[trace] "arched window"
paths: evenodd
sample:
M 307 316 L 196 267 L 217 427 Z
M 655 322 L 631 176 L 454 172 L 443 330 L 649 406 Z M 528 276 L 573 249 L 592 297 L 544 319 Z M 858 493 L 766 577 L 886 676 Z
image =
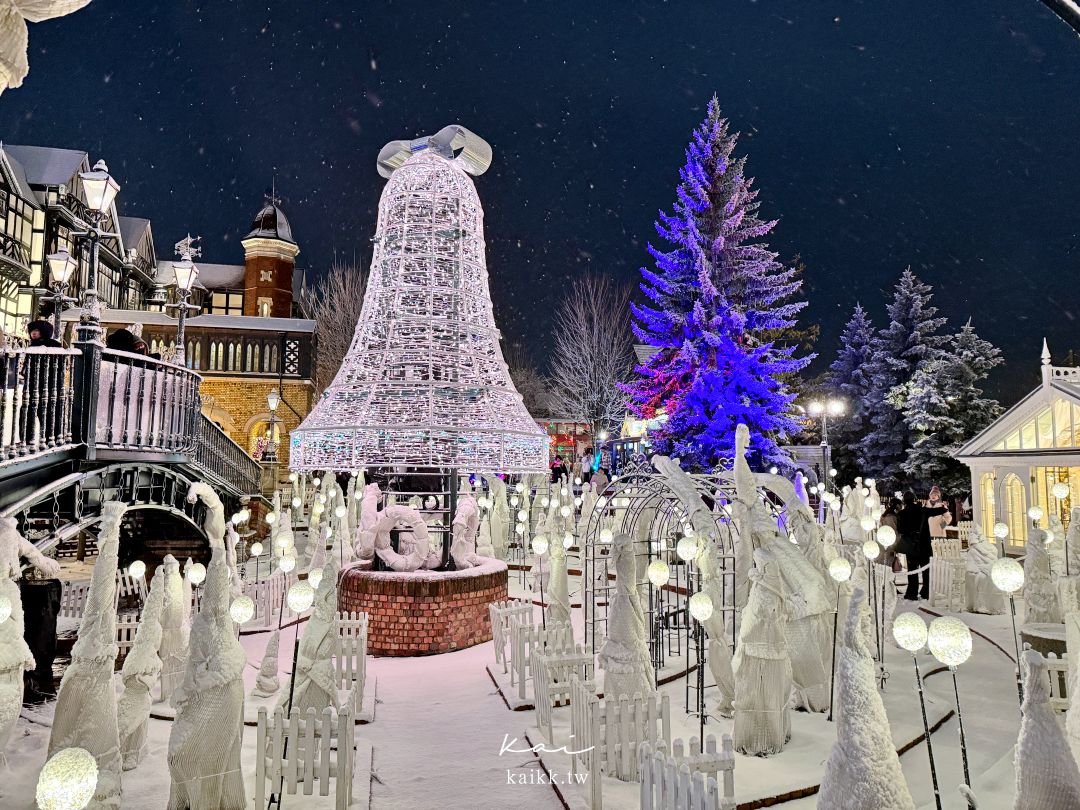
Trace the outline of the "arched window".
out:
M 246 345 L 245 356 L 245 362 L 244 369 L 249 372 L 253 371 L 253 347 L 250 343 Z
M 261 460 L 265 454 L 268 446 L 272 442 L 276 443 L 276 449 L 280 459 L 281 448 L 281 421 L 274 422 L 273 434 L 271 434 L 269 419 L 254 422 L 251 427 L 248 439 L 248 447 L 249 453 L 255 460 Z
M 209 351 L 209 363 L 208 368 L 212 370 L 217 370 L 218 366 L 218 359 L 219 355 L 218 350 L 218 344 L 211 341 Z
M 230 342 L 228 349 L 228 370 L 234 370 L 235 358 L 235 345 Z
M 1015 474 L 1010 474 L 1005 478 L 1004 489 L 1006 503 L 1003 518 L 1009 528 L 1009 537 L 1011 542 L 1016 545 L 1023 545 L 1027 538 L 1027 500 L 1023 484 Z
M 270 372 L 274 373 L 278 372 L 279 354 L 278 346 L 275 344 L 270 348 L 271 356 L 271 361 Z
M 192 340 L 187 341 L 185 357 L 187 368 L 198 368 L 194 363 L 196 362 L 194 350 L 195 346 Z

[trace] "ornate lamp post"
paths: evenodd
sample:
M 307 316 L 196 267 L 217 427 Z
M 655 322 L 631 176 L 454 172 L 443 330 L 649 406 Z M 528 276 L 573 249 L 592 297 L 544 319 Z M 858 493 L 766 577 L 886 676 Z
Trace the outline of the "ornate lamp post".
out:
M 199 274 L 199 268 L 192 262 L 192 258 L 201 256 L 201 249 L 194 244 L 200 237 L 191 237 L 189 233 L 185 238 L 175 245 L 175 250 L 181 260 L 172 264 L 178 298 L 177 303 L 168 306 L 178 309 L 177 340 L 175 362 L 179 365 L 186 365 L 185 340 L 185 323 L 188 310 L 198 311 L 199 308 L 189 303 L 190 293 Z
M 46 296 L 42 296 L 42 301 L 51 301 L 54 305 L 53 321 L 54 325 L 54 337 L 58 339 L 61 333 L 62 323 L 62 312 L 66 304 L 78 303 L 77 299 L 67 296 L 65 292 L 78 265 L 77 261 L 66 248 L 62 248 L 59 252 L 45 256 L 49 266 L 51 294 Z
M 103 232 L 100 226 L 107 216 L 120 187 L 116 181 L 108 172 L 108 168 L 103 160 L 98 160 L 91 171 L 79 173 L 86 199 L 87 215 L 86 230 L 74 233 L 75 238 L 89 243 L 89 257 L 86 283 L 82 289 L 81 300 L 82 311 L 79 328 L 79 341 L 86 342 L 95 341 L 101 334 L 99 311 L 99 303 L 96 280 L 100 239 L 116 235 Z
M 267 446 L 263 458 L 264 462 L 270 464 L 274 464 L 278 463 L 277 454 L 278 440 L 277 439 L 276 428 L 278 421 L 276 414 L 277 409 L 282 401 L 278 390 L 274 387 L 267 396 L 267 404 L 270 412 L 269 435 Z
M 838 418 L 844 415 L 846 411 L 846 404 L 841 398 L 830 398 L 826 400 L 813 400 L 808 403 L 807 412 L 812 418 L 821 418 L 821 436 L 822 460 L 821 481 L 826 481 L 830 467 L 830 457 L 828 437 L 828 417 Z

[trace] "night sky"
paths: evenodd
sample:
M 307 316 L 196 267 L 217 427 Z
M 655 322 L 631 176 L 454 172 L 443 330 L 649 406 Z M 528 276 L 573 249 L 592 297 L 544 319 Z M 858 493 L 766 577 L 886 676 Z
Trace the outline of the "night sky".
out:
M 80 148 L 105 159 L 123 186 L 118 202 L 122 214 L 151 217 L 161 257 L 189 230 L 206 238 L 205 261 L 241 262 L 241 239 L 273 178 L 301 247 L 300 266 L 318 274 L 337 256 L 369 260 L 380 191 L 374 158 L 385 141 L 431 134 L 458 121 L 493 144 L 494 164 L 476 183 L 485 208 L 491 290 L 500 327 L 510 340 L 524 342 L 542 366 L 550 343 L 551 314 L 569 278 L 591 269 L 635 281 L 658 208 L 670 206 L 686 143 L 713 92 L 742 138 L 767 216 L 780 219 L 770 243 L 787 260 L 799 253 L 807 265 L 807 317 L 824 327 L 819 351 L 830 360 L 839 331 L 857 299 L 881 322 L 884 292 L 908 263 L 937 289 L 937 301 L 955 326 L 971 315 L 979 332 L 1002 347 L 1010 367 L 993 386 L 1010 402 L 1035 382 L 1041 338 L 1046 334 L 1057 361 L 1075 347 L 1080 292 L 1080 39 L 1036 0 L 809 2 L 798 0 L 649 2 L 341 2 L 167 2 L 94 0 L 84 11 L 30 28 L 30 75 L 22 88 L 0 96 L 0 137 L 7 142 Z

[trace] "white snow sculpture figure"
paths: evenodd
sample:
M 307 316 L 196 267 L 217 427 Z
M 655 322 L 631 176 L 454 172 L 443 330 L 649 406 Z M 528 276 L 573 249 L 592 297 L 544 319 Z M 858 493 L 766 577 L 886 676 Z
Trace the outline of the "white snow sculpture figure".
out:
M 711 541 L 704 544 L 696 559 L 702 578 L 702 591 L 708 594 L 714 606 L 713 614 L 703 623 L 708 638 L 707 661 L 712 675 L 718 687 L 719 696 L 715 712 L 724 717 L 731 717 L 734 711 L 735 689 L 732 651 L 728 641 L 729 633 L 723 611 L 718 607 L 724 604 L 723 567 L 718 555 L 717 544 Z
M 1050 540 L 1043 542 L 1050 560 L 1052 576 L 1055 581 L 1065 575 L 1066 564 L 1064 542 L 1066 532 L 1057 514 L 1050 514 L 1048 520 L 1048 526 L 1046 530 L 1049 534 Z
M 642 606 L 638 599 L 636 562 L 633 542 L 629 535 L 621 533 L 613 539 L 612 553 L 616 575 L 615 592 L 608 610 L 607 637 L 598 654 L 598 664 L 604 671 L 604 694 L 606 699 L 614 700 L 623 695 L 632 697 L 636 694 L 646 697 L 655 691 L 654 672 L 649 654 L 647 633 Z
M 969 544 L 965 559 L 966 579 L 967 608 L 970 612 L 989 614 L 1001 614 L 1005 612 L 1004 594 L 994 586 L 990 574 L 991 567 L 998 558 L 997 547 L 980 534 L 977 540 Z
M 314 609 L 301 637 L 295 668 L 295 687 L 290 687 L 288 682 L 279 695 L 277 706 L 287 710 L 290 690 L 292 690 L 292 708 L 303 714 L 309 707 L 319 712 L 325 707 L 339 708 L 336 673 L 333 658 L 338 641 L 337 618 L 338 591 L 337 586 L 339 569 L 337 559 L 331 555 L 315 595 Z
M 147 728 L 152 700 L 152 691 L 162 672 L 162 661 L 158 652 L 162 639 L 161 619 L 164 607 L 166 573 L 162 565 L 155 571 L 132 648 L 124 660 L 121 672 L 124 689 L 117 706 L 117 718 L 123 770 L 131 770 L 138 765 L 146 750 Z
M 205 513 L 202 525 L 204 532 L 210 540 L 224 541 L 226 529 L 226 522 L 224 505 L 215 491 L 208 485 L 202 482 L 194 482 L 189 487 L 186 499 L 188 503 L 194 503 L 201 498 L 205 506 Z
M 423 568 L 437 568 L 441 561 L 438 551 L 432 551 L 426 524 L 421 514 L 415 510 L 405 506 L 393 505 L 381 511 L 374 527 L 366 531 L 372 538 L 375 553 L 394 571 L 414 571 Z M 395 552 L 391 546 L 390 530 L 399 527 L 408 530 L 412 535 L 412 541 L 408 543 L 404 537 L 399 537 L 399 550 Z
M 785 611 L 783 587 L 778 564 L 771 549 L 757 549 L 754 553 L 755 566 L 748 575 L 752 583 L 747 603 L 742 615 L 739 640 L 734 659 L 735 689 L 733 738 L 735 749 L 747 755 L 765 756 L 780 752 L 790 737 L 789 701 L 792 688 L 792 670 L 784 635 Z
M 485 476 L 489 489 L 489 496 L 493 502 L 491 513 L 488 521 L 493 555 L 497 559 L 505 559 L 506 555 L 509 528 L 511 521 L 511 516 L 507 496 L 506 482 L 494 475 L 489 478 Z
M 49 741 L 48 757 L 64 748 L 82 747 L 94 755 L 99 769 L 97 787 L 88 808 L 118 808 L 121 804 L 121 761 L 116 698 L 112 677 L 117 654 L 115 601 L 116 597 L 119 536 L 121 520 L 127 508 L 124 504 L 111 501 L 102 506 L 102 518 L 98 540 L 99 554 L 94 566 L 78 638 L 72 650 L 71 662 L 62 679 L 58 693 L 53 725 Z
M 11 605 L 11 614 L 7 621 L 0 623 L 0 764 L 4 762 L 3 752 L 21 710 L 24 684 L 23 671 L 34 668 L 34 660 L 24 638 L 24 621 L 20 590 L 12 580 L 20 576 L 19 557 L 24 556 L 48 579 L 58 575 L 60 567 L 56 561 L 44 556 L 18 532 L 16 519 L 12 517 L 0 518 L 0 596 L 7 597 Z
M 799 500 L 809 509 L 810 505 L 809 496 L 806 490 L 805 483 L 805 477 L 801 471 L 796 471 L 794 478 L 794 486 L 796 494 Z
M 364 486 L 359 524 L 356 531 L 356 538 L 354 549 L 357 557 L 361 559 L 371 559 L 374 555 L 374 530 L 379 518 L 378 511 L 378 503 L 380 492 L 378 484 L 372 483 Z
M 821 784 L 817 806 L 823 810 L 914 810 L 915 806 L 907 786 L 895 749 L 888 720 L 876 683 L 876 666 L 862 632 L 864 591 L 855 590 L 843 627 L 843 644 L 838 647 L 836 670 L 836 741 L 829 756 Z
M 237 546 L 240 541 L 240 537 L 231 523 L 227 524 L 225 544 L 227 556 L 227 564 L 230 570 L 231 590 L 234 596 L 238 595 L 242 592 L 243 582 L 240 570 L 237 561 L 238 557 L 237 552 Z
M 280 630 L 276 629 L 272 632 L 267 644 L 252 694 L 261 697 L 267 697 L 275 693 L 280 688 L 278 655 L 279 657 Z
M 787 649 L 791 662 L 795 701 L 795 707 L 814 712 L 827 712 L 830 698 L 829 691 L 831 660 L 832 605 L 824 578 L 795 545 L 785 539 L 780 539 L 767 547 L 777 560 L 785 603 L 786 624 L 784 629 Z
M 1070 700 L 1070 704 L 1066 713 L 1065 724 L 1067 738 L 1075 759 L 1080 763 L 1080 700 Z M 1080 650 L 1080 611 L 1073 611 L 1065 615 L 1066 641 L 1066 650 L 1071 651 Z M 1080 695 L 1080 666 L 1069 666 L 1069 680 L 1067 685 L 1068 695 Z
M 201 607 L 193 622 L 185 678 L 172 697 L 176 713 L 169 740 L 168 763 L 171 779 L 168 810 L 246 810 L 246 799 L 240 756 L 244 698 L 243 670 L 247 662 L 244 650 L 236 636 L 230 613 L 229 571 L 225 561 L 225 548 L 221 539 L 211 537 L 212 557 L 208 568 Z
M 70 14 L 86 6 L 91 0 L 4 0 L 0 5 L 0 94 L 7 89 L 20 87 L 28 74 L 28 22 L 36 23 Z
M 731 520 L 736 532 L 735 559 L 735 606 L 741 608 L 747 604 L 749 586 L 748 576 L 753 560 L 753 515 L 758 498 L 758 493 L 753 474 L 746 460 L 750 439 L 748 426 L 740 423 L 736 428 L 733 474 L 735 489 L 735 496 L 732 503 Z
M 548 566 L 549 577 L 546 586 L 547 605 L 545 609 L 547 622 L 552 623 L 569 623 L 571 611 L 568 578 L 566 553 L 561 533 L 549 539 Z
M 1065 536 L 1066 553 L 1068 561 L 1069 574 L 1073 576 L 1080 576 L 1080 507 L 1072 507 L 1070 514 L 1070 524 Z
M 1080 771 L 1057 719 L 1055 710 L 1049 705 L 1049 680 L 1044 659 L 1038 652 L 1030 649 L 1023 652 L 1024 682 L 1024 698 L 1019 735 L 1015 751 L 1016 784 L 1014 810 L 1074 810 L 1080 806 Z
M 1040 531 L 1030 530 L 1025 547 L 1024 571 L 1025 575 L 1023 590 L 1025 623 L 1061 623 L 1062 619 L 1056 591 L 1051 575 L 1049 558 Z
M 453 520 L 452 529 L 453 534 L 451 548 L 451 554 L 456 570 L 464 570 L 482 564 L 485 560 L 476 553 L 476 544 L 480 521 L 479 507 L 475 498 L 471 495 L 466 495 L 458 500 L 456 513 Z
M 157 571 L 163 572 L 164 581 L 163 606 L 161 617 L 162 634 L 159 650 L 159 656 L 162 662 L 160 701 L 170 701 L 173 692 L 182 680 L 186 663 L 188 641 L 185 624 L 190 605 L 189 591 L 184 587 L 178 561 L 171 555 L 166 555 Z

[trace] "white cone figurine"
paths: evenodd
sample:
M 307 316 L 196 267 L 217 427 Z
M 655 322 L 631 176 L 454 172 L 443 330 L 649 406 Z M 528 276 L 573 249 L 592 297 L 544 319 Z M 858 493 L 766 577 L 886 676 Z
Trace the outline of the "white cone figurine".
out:
M 163 572 L 164 581 L 163 608 L 161 619 L 162 632 L 159 653 L 162 663 L 161 686 L 159 700 L 167 703 L 183 679 L 187 655 L 187 636 L 184 624 L 191 600 L 185 601 L 185 591 L 178 561 L 171 555 L 166 555 L 158 570 Z
M 48 748 L 49 756 L 64 748 L 81 747 L 93 754 L 98 764 L 98 779 L 95 794 L 87 807 L 95 810 L 121 807 L 121 760 L 113 670 L 118 651 L 116 636 L 116 602 L 118 551 L 121 520 L 127 506 L 111 500 L 102 506 L 102 518 L 98 540 L 99 554 L 94 566 L 78 638 L 73 648 L 71 662 L 61 681 Z
M 1025 575 L 1023 590 L 1024 604 L 1024 620 L 1026 624 L 1039 623 L 1062 623 L 1062 618 L 1056 590 L 1050 570 L 1050 560 L 1043 541 L 1041 530 L 1031 529 L 1025 547 L 1024 571 Z
M 750 586 L 748 577 L 753 561 L 753 512 L 758 499 L 758 493 L 754 477 L 746 459 L 749 446 L 749 428 L 741 423 L 736 426 L 736 436 L 733 467 L 735 494 L 731 507 L 731 521 L 735 529 L 735 606 L 741 609 L 746 605 Z
M 454 515 L 452 528 L 453 536 L 451 547 L 451 554 L 456 570 L 464 570 L 482 564 L 484 560 L 476 552 L 477 537 L 480 524 L 479 508 L 475 498 L 471 494 L 458 497 L 456 514 Z
M 755 566 L 749 573 L 751 585 L 747 603 L 742 615 L 739 640 L 734 659 L 735 693 L 733 742 L 736 750 L 747 755 L 766 756 L 780 752 L 791 736 L 789 701 L 792 688 L 792 672 L 784 632 L 786 617 L 782 582 L 775 557 L 769 549 L 761 548 L 754 551 Z
M 4 761 L 4 750 L 21 711 L 24 686 L 23 672 L 34 668 L 34 659 L 24 639 L 24 620 L 20 591 L 14 580 L 21 576 L 19 557 L 23 556 L 48 579 L 59 575 L 60 566 L 55 560 L 45 557 L 29 542 L 19 534 L 15 517 L 0 518 L 0 598 L 6 598 L 11 606 L 11 613 L 7 620 L 0 623 L 0 767 Z
M 310 707 L 319 712 L 325 707 L 339 708 L 336 674 L 333 659 L 338 642 L 337 617 L 337 583 L 339 570 L 337 558 L 330 556 L 315 595 L 314 608 L 301 637 L 295 667 L 295 687 L 287 686 L 280 692 L 277 705 L 287 712 L 290 692 L 292 690 L 292 708 L 302 715 Z
M 550 576 L 546 585 L 547 590 L 546 597 L 546 621 L 558 623 L 570 622 L 571 606 L 570 602 L 567 563 L 567 551 L 563 543 L 564 531 L 550 537 L 548 559 Z
M 223 539 L 225 529 L 223 519 L 219 528 L 214 517 L 220 501 L 212 490 L 192 486 L 188 498 L 201 497 L 208 507 L 208 516 L 204 524 L 212 552 L 200 608 L 192 625 L 187 665 L 183 682 L 172 697 L 176 713 L 169 740 L 168 763 L 171 780 L 168 810 L 245 810 L 246 800 L 240 758 L 244 697 L 243 672 L 247 657 L 236 635 L 230 612 L 230 578 Z
M 889 723 L 876 683 L 876 664 L 872 658 L 861 627 L 866 613 L 862 606 L 865 596 L 864 591 L 856 590 L 850 601 L 842 633 L 843 643 L 837 650 L 836 686 L 837 708 L 835 714 L 837 738 L 827 761 L 817 804 L 821 810 L 914 810 L 915 806 L 907 786 L 893 742 Z
M 153 689 L 161 675 L 162 661 L 158 652 L 162 638 L 161 622 L 164 605 L 166 571 L 160 565 L 154 574 L 132 648 L 124 660 L 121 672 L 124 689 L 118 703 L 117 713 L 123 770 L 131 770 L 138 765 L 146 751 L 147 729 Z
M 1015 753 L 1016 784 L 1014 810 L 1073 810 L 1080 807 L 1080 771 L 1057 719 L 1056 712 L 1049 704 L 1049 680 L 1044 659 L 1038 652 L 1030 649 L 1023 652 L 1024 682 L 1024 697 L 1019 735 Z
M 280 629 L 276 629 L 272 632 L 265 649 L 252 695 L 260 697 L 269 697 L 280 689 L 279 662 Z
M 621 533 L 613 539 L 612 553 L 616 575 L 615 592 L 608 609 L 607 637 L 598 654 L 598 664 L 604 671 L 604 699 L 615 700 L 622 695 L 632 697 L 636 694 L 646 696 L 655 691 L 654 674 L 648 648 L 648 639 L 643 610 L 638 599 L 636 563 L 633 541 L 629 535 Z

